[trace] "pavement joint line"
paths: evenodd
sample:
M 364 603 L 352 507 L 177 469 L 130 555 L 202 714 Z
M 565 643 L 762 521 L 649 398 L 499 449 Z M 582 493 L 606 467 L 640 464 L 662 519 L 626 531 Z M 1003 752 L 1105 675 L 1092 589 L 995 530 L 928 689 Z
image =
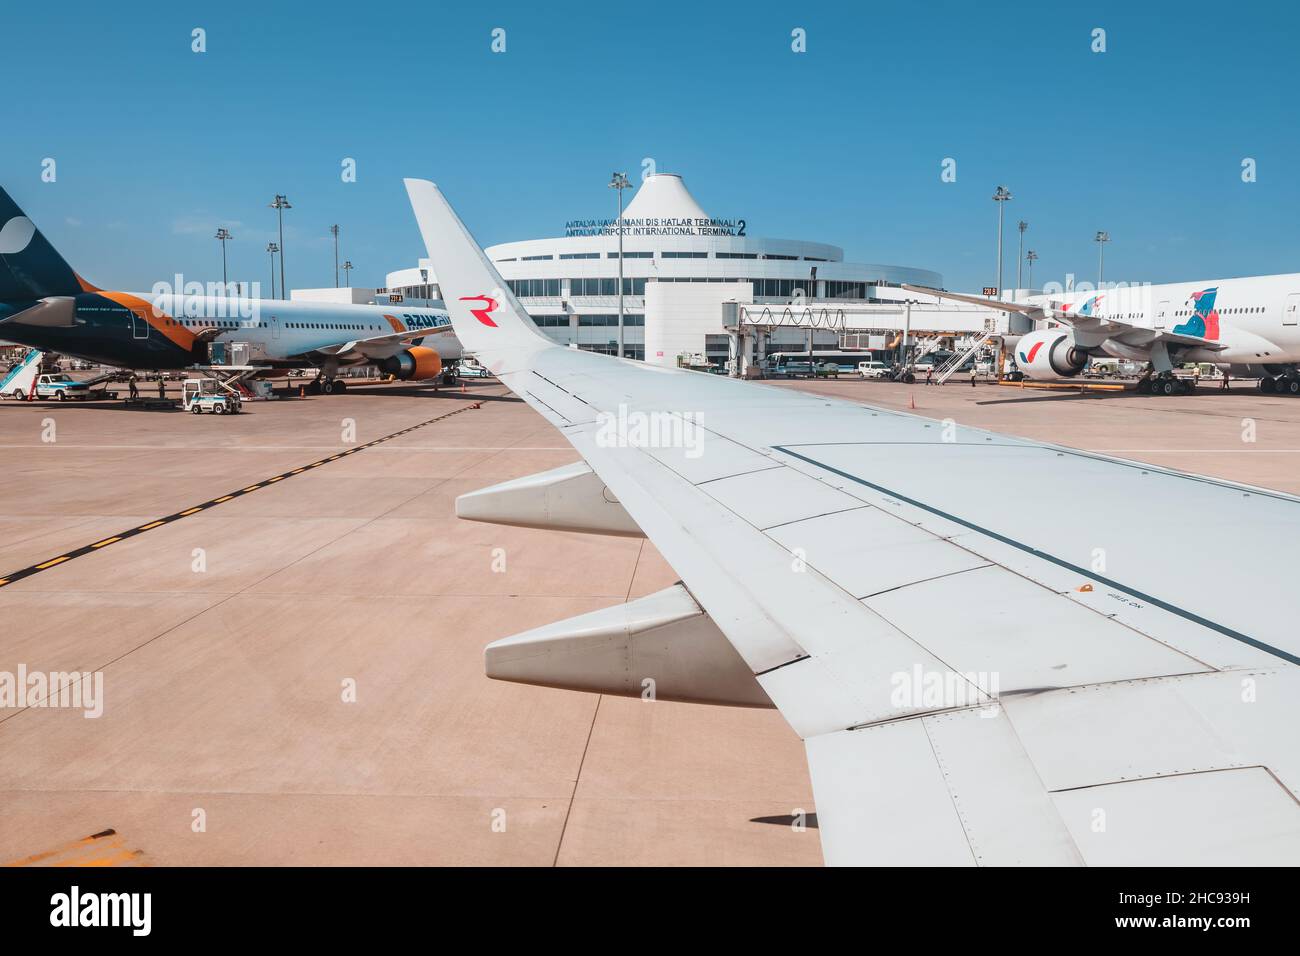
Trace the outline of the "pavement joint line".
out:
M 211 499 L 200 504 L 118 533 L 89 544 L 70 549 L 52 558 L 9 573 L 0 578 L 0 588 L 32 576 L 41 572 L 156 528 L 168 525 L 185 517 L 200 513 L 227 501 L 242 497 L 291 477 L 425 427 L 466 411 L 480 408 L 479 403 L 465 405 L 428 420 L 374 440 L 365 444 L 254 483 L 242 489 Z

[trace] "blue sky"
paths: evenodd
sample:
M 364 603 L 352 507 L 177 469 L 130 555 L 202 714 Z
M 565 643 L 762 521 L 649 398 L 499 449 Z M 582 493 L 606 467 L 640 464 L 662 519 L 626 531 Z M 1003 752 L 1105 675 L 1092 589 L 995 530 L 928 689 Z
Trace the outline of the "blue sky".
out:
M 20 4 L 5 11 L 5 72 L 10 78 L 0 182 L 82 274 L 97 284 L 141 290 L 179 271 L 189 279 L 220 279 L 219 224 L 232 229 L 231 278 L 267 280 L 273 194 L 288 194 L 286 262 L 290 288 L 334 284 L 329 223 L 342 224 L 342 253 L 356 264 L 355 284 L 374 286 L 424 253 L 400 181 L 410 175 L 436 179 L 483 244 L 559 234 L 567 219 L 613 215 L 612 169 L 637 174 L 647 156 L 663 171 L 681 172 L 702 206 L 714 216 L 747 219 L 750 235 L 825 241 L 845 247 L 847 259 L 936 268 L 950 289 L 977 289 L 994 281 L 996 210 L 989 197 L 998 182 L 1009 186 L 1007 284 L 1014 282 L 1015 220 L 1027 219 L 1038 281 L 1096 277 L 1095 230 L 1108 229 L 1107 279 L 1153 282 L 1300 270 L 1300 188 L 1294 38 L 1300 14 L 1275 4 L 1123 3 L 1047 4 L 688 3 L 380 3 L 246 4 L 233 0 L 217 4 Z M 791 29 L 807 30 L 807 53 L 791 52 Z M 190 52 L 194 27 L 206 29 L 207 53 Z M 357 182 L 340 181 L 343 158 L 357 160 Z M 57 182 L 40 181 L 45 157 L 57 160 Z M 945 157 L 956 159 L 957 182 L 940 182 Z M 495 27 L 506 29 L 506 53 L 489 50 Z M 1256 160 L 1258 182 L 1242 183 L 1241 162 Z M 1106 29 L 1106 53 L 1091 52 L 1092 30 Z

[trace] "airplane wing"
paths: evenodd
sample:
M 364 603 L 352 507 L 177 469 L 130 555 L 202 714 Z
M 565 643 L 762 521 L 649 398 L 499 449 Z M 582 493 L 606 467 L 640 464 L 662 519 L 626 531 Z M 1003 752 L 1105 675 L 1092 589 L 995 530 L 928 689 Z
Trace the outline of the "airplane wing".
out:
M 1154 329 L 1107 317 L 1078 313 L 1064 307 L 1046 306 L 1029 303 L 1018 303 L 904 284 L 902 288 L 919 293 L 1011 313 L 1021 314 L 1033 320 L 1045 320 L 1067 325 L 1086 333 L 1093 339 L 1116 338 L 1133 345 L 1148 345 L 1156 340 L 1219 351 L 1226 347 L 1222 343 L 1165 329 Z
M 419 340 L 429 340 L 421 342 L 453 357 L 459 357 L 455 333 L 451 324 L 429 328 L 402 328 L 394 332 L 360 339 L 303 353 L 302 357 L 332 356 L 340 359 L 361 361 L 386 358 L 409 343 Z M 401 321 L 392 317 L 387 317 L 391 323 L 401 326 Z
M 805 741 L 825 860 L 832 864 L 1293 864 L 1300 856 L 1300 643 L 1289 549 L 1300 527 L 1300 498 L 819 396 L 559 347 L 538 331 L 433 183 L 407 179 L 408 192 L 459 338 L 517 394 L 557 427 L 586 462 L 568 467 L 576 481 L 589 466 L 605 503 L 615 499 L 679 574 L 685 587 L 621 607 L 623 615 L 596 625 L 590 615 L 494 643 L 488 661 L 509 649 L 519 667 L 553 667 L 566 650 L 554 636 L 569 632 L 567 651 L 595 656 L 633 630 L 668 636 L 683 619 L 698 624 L 675 657 L 691 663 L 682 679 L 701 679 L 707 620 L 734 650 L 739 666 Z M 631 438 L 618 424 L 635 420 L 680 426 Z M 580 527 L 567 517 L 558 497 L 545 505 L 556 526 Z M 696 698 L 745 703 L 734 689 L 719 687 Z M 638 658 L 621 655 L 608 667 L 640 677 Z
M 938 290 L 904 283 L 900 286 L 909 291 L 936 297 L 1002 311 L 1022 314 L 1037 319 L 1053 318 L 1042 306 L 1012 302 L 984 297 Z

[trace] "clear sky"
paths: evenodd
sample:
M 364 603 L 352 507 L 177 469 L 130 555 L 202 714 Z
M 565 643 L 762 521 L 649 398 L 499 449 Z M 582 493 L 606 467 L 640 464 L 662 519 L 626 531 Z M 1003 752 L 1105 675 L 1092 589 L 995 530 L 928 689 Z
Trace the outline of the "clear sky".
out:
M 1108 229 L 1106 279 L 1156 282 L 1300 270 L 1300 124 L 1295 123 L 1300 15 L 1291 3 L 1122 3 L 610 2 L 229 3 L 12 3 L 3 14 L 6 99 L 0 181 L 81 274 L 99 285 L 144 290 L 177 272 L 201 281 L 221 278 L 217 226 L 230 228 L 231 278 L 267 280 L 275 192 L 288 194 L 286 263 L 290 288 L 334 284 L 329 224 L 338 222 L 356 285 L 382 285 L 387 271 L 413 265 L 423 249 L 400 181 L 404 175 L 437 180 L 483 244 L 561 234 L 566 219 L 613 216 L 615 195 L 604 186 L 615 168 L 637 177 L 647 156 L 661 171 L 680 172 L 703 207 L 714 216 L 747 219 L 750 235 L 832 242 L 850 259 L 918 266 L 942 271 L 948 288 L 976 290 L 995 281 L 996 185 L 1004 182 L 1016 196 L 1007 206 L 1007 285 L 1014 283 L 1016 220 L 1027 219 L 1037 282 L 1096 277 L 1095 231 Z M 206 30 L 207 53 L 190 50 L 195 27 Z M 357 182 L 341 181 L 343 159 L 356 159 Z M 956 159 L 956 182 L 941 182 L 943 159 Z M 491 30 L 505 29 L 506 52 L 493 54 Z M 793 29 L 806 30 L 806 53 L 791 51 Z M 40 180 L 46 157 L 57 161 L 55 183 Z M 1257 182 L 1241 181 L 1245 158 L 1257 162 Z M 1105 53 L 1092 52 L 1095 28 L 1105 29 Z

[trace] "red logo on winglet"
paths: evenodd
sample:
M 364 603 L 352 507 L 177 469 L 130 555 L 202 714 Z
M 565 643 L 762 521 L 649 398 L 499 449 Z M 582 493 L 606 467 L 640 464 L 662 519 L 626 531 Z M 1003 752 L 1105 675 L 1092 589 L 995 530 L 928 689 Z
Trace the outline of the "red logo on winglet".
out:
M 468 297 L 461 297 L 460 301 L 480 301 L 487 304 L 483 308 L 470 308 L 470 312 L 478 321 L 486 326 L 494 328 L 498 327 L 494 320 L 490 318 L 488 314 L 496 309 L 498 305 L 497 301 L 485 295 Z

